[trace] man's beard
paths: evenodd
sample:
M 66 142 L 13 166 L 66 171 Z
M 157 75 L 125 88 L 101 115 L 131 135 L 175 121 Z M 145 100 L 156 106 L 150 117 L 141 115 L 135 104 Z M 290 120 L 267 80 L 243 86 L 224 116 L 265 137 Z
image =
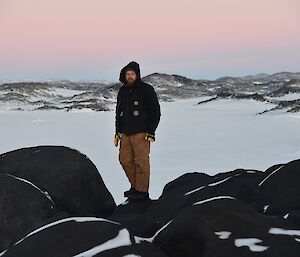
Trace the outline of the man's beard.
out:
M 135 83 L 136 81 L 137 80 L 129 79 L 127 80 L 127 84 L 131 84 L 130 85 Z

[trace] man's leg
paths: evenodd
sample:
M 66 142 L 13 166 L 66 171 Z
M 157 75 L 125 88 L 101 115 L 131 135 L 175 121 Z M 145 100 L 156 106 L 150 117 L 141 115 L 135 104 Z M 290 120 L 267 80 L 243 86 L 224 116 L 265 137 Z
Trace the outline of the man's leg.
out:
M 120 141 L 119 156 L 119 161 L 124 170 L 127 177 L 132 187 L 136 187 L 136 168 L 134 160 L 134 156 L 133 147 L 130 141 L 130 138 L 123 133 Z
M 141 132 L 130 136 L 130 140 L 133 146 L 134 158 L 134 159 L 136 166 L 136 182 L 135 186 L 136 190 L 143 192 L 148 192 L 149 190 L 150 172 L 150 160 L 149 156 L 150 152 L 150 141 L 144 139 L 146 133 L 145 132 Z

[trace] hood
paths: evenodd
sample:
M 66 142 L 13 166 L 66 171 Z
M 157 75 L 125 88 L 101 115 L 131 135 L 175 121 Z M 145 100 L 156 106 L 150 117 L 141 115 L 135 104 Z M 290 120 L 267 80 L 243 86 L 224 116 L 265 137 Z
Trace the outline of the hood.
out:
M 137 75 L 137 81 L 141 80 L 139 64 L 137 62 L 133 61 L 132 61 L 129 63 L 121 69 L 120 75 L 119 77 L 119 81 L 125 83 L 126 85 L 126 75 L 125 77 L 126 68 L 130 67 L 130 68 L 134 69 Z

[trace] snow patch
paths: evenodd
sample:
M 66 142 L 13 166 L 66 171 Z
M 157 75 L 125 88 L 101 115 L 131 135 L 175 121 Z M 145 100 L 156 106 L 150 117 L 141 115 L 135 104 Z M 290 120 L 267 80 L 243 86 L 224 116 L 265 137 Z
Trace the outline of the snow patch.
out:
M 270 205 L 265 205 L 263 208 L 263 212 L 264 214 L 267 210 L 269 206 Z
M 223 183 L 228 180 L 234 177 L 241 175 L 242 174 L 236 174 L 236 175 L 229 177 L 217 182 L 214 182 L 208 185 L 209 186 L 213 186 Z
M 241 175 L 242 174 L 237 174 L 233 176 L 231 176 L 220 181 L 214 182 L 207 185 L 208 187 L 213 186 L 215 186 L 219 184 L 223 183 L 228 180 L 234 177 Z M 184 195 L 188 195 L 200 190 L 204 188 L 206 186 L 202 186 L 200 187 L 185 193 Z
M 69 217 L 59 220 L 55 221 L 38 228 L 35 230 L 31 232 L 21 239 L 14 244 L 15 245 L 19 244 L 20 243 L 25 239 L 43 230 L 55 225 L 70 221 L 81 222 L 100 222 L 98 221 L 104 222 L 108 222 L 113 224 L 120 225 L 120 223 L 109 220 L 103 218 L 91 217 Z M 2 256 L 6 250 L 4 252 L 0 253 L 0 256 Z
M 52 199 L 47 191 L 44 191 L 31 182 L 22 178 L 18 177 L 8 173 L 4 173 L 4 174 L 14 178 L 21 181 L 26 183 L 30 185 L 41 192 L 41 193 L 51 201 L 54 206 L 55 204 L 55 203 Z
M 283 235 L 296 236 L 300 236 L 300 230 L 291 230 L 280 228 L 270 228 L 269 232 L 270 234 Z
M 300 93 L 289 93 L 282 96 L 274 97 L 265 97 L 268 99 L 273 100 L 271 99 L 275 100 L 286 101 L 291 101 L 295 100 L 300 99 Z
M 276 172 L 281 169 L 284 165 L 281 165 L 281 166 L 268 175 L 268 176 L 261 181 L 258 186 L 260 186 L 271 176 Z
M 246 246 L 248 247 L 250 251 L 255 252 L 261 252 L 266 250 L 270 247 L 269 246 L 265 246 L 257 245 L 259 243 L 263 242 L 263 241 L 257 238 L 245 238 L 241 239 L 235 239 L 235 246 L 240 247 Z
M 204 203 L 216 200 L 223 199 L 231 199 L 236 200 L 236 198 L 229 196 L 216 196 L 218 197 L 213 197 L 208 199 L 202 200 L 192 204 L 195 205 L 202 204 Z
M 95 255 L 104 251 L 119 247 L 131 245 L 130 236 L 129 231 L 128 230 L 124 228 L 125 229 L 121 229 L 118 234 L 115 238 L 111 239 L 104 243 L 100 245 L 94 247 L 86 251 L 79 254 L 72 256 L 75 257 L 90 257 L 95 256 Z
M 146 238 L 135 236 L 134 237 L 136 243 L 141 243 L 143 241 L 147 241 L 151 243 L 152 243 L 156 236 L 169 225 L 172 221 L 171 219 L 170 221 L 157 231 L 154 235 L 155 236 L 149 237 L 151 238 Z
M 232 233 L 233 232 L 225 231 L 220 231 L 218 232 L 213 232 L 221 239 L 228 239 Z
M 205 187 L 207 186 L 202 186 L 200 187 L 185 193 L 184 195 L 188 195 L 198 191 L 204 188 Z

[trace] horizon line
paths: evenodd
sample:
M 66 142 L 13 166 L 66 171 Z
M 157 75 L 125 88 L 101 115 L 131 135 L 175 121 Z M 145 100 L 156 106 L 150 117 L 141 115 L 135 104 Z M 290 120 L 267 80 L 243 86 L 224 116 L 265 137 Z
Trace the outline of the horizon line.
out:
M 81 78 L 81 79 L 60 78 L 50 78 L 46 79 L 47 78 L 43 79 L 0 79 L 0 83 L 5 82 L 3 83 L 10 82 L 36 82 L 67 81 L 71 81 L 76 82 L 74 81 L 81 82 L 79 81 L 86 82 L 101 82 L 118 83 L 122 83 L 118 81 L 120 80 L 116 80 L 100 79 L 102 78 L 96 79 L 85 79 Z M 160 74 L 172 76 L 179 76 L 194 80 L 199 80 L 212 81 L 227 77 L 236 78 L 241 78 L 251 76 L 263 75 L 270 76 L 283 73 L 288 73 L 295 74 L 300 73 L 300 71 L 292 72 L 294 71 L 280 71 L 273 73 L 261 72 L 253 74 L 240 75 L 240 76 L 225 75 L 218 77 L 214 79 L 197 78 L 193 78 L 185 76 L 178 74 L 174 74 L 162 72 L 154 72 L 142 77 L 142 79 L 146 77 L 150 76 L 154 74 Z

